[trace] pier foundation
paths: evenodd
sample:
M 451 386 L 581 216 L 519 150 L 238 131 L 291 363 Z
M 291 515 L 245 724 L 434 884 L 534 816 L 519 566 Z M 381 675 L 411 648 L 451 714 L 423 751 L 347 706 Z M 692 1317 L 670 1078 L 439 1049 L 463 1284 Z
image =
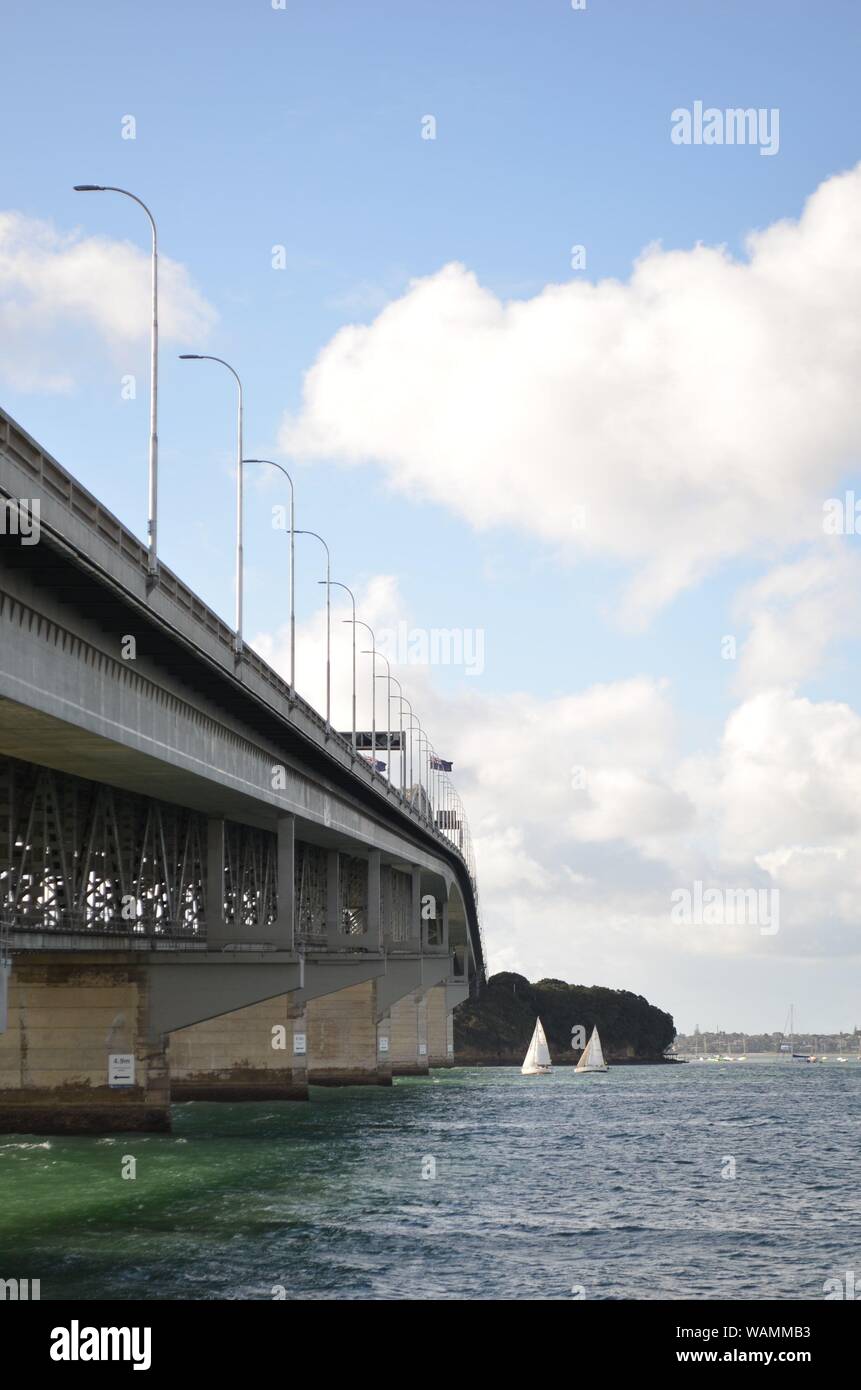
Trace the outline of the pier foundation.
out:
M 392 1070 L 394 1076 L 415 1075 L 427 1075 L 430 1067 L 428 1042 L 428 991 L 416 989 L 391 1005 L 391 1040 Z
M 170 1037 L 171 1098 L 175 1101 L 212 1101 L 229 1102 L 279 1100 L 307 1100 L 307 1034 L 306 1005 L 292 1002 L 290 993 L 252 1005 L 173 1032 Z
M 454 1066 L 453 1031 L 453 1015 L 447 1001 L 447 988 L 445 984 L 438 984 L 427 992 L 427 1020 L 429 1064 L 431 1068 L 445 1068 Z
M 380 1050 L 380 1040 L 388 1037 L 387 1019 L 377 1023 L 376 981 L 369 980 L 311 1000 L 307 1004 L 308 1027 L 308 1081 L 310 1085 L 391 1085 L 391 1070 L 388 1049 Z
M 130 963 L 127 955 L 88 952 L 84 960 L 34 952 L 14 961 L 8 981 L 6 1030 L 0 1035 L 0 1131 L 35 1134 L 102 1133 L 133 1131 L 161 1132 L 170 1130 L 170 1086 L 164 1042 L 148 1038 L 149 992 L 146 968 Z

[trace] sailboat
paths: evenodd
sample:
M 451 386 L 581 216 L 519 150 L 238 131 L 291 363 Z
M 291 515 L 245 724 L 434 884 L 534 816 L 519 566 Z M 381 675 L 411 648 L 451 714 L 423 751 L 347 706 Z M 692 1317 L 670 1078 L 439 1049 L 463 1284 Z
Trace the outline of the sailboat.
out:
M 523 1076 L 547 1075 L 552 1071 L 552 1067 L 548 1045 L 541 1021 L 539 1016 L 536 1021 L 535 1028 L 521 1070 Z
M 794 1062 L 813 1063 L 819 1060 L 813 1055 L 795 1051 L 794 1034 L 794 1006 L 790 1005 L 788 1026 L 788 1042 L 781 1043 L 779 1049 L 780 1054 L 787 1056 Z M 783 1037 L 787 1037 L 787 1032 L 785 1027 Z
M 575 1069 L 578 1072 L 605 1072 L 609 1070 L 604 1058 L 597 1027 L 593 1027 L 592 1033 Z

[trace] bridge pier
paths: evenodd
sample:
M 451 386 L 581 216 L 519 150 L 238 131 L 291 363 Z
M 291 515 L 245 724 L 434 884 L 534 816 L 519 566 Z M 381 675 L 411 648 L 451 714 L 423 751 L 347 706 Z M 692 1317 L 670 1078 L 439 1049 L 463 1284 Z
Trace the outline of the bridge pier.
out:
M 307 1029 L 305 1004 L 292 1004 L 288 993 L 171 1033 L 169 1052 L 172 1100 L 177 1102 L 196 1101 L 218 1101 L 222 1102 L 304 1100 L 308 1098 L 306 1054 L 295 1049 L 306 1047 Z
M 0 1035 L 0 1133 L 52 1134 L 139 1131 L 157 1132 L 170 1130 L 170 1085 L 164 1040 L 150 1037 L 148 1022 L 150 1004 L 147 968 L 117 953 L 89 953 L 84 961 L 46 952 L 15 959 L 8 987 L 7 1030 Z
M 425 991 L 417 988 L 392 1005 L 391 1013 L 392 1041 L 392 1068 L 394 1076 L 417 1075 L 427 1075 L 429 1071 L 429 1062 L 427 1036 L 427 1003 Z

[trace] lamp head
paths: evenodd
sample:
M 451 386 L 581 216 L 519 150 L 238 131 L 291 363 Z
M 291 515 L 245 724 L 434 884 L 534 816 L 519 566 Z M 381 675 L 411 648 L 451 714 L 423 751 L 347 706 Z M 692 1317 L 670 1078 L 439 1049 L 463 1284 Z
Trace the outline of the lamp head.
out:
M 86 185 L 75 185 L 73 191 L 89 192 L 92 191 L 106 191 L 104 186 L 84 184 Z

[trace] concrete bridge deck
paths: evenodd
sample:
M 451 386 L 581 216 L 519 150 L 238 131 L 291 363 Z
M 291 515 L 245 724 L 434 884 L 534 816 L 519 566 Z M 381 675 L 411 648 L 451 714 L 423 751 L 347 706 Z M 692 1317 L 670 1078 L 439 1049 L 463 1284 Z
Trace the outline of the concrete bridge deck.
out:
M 19 505 L 39 502 L 39 544 L 29 544 L 7 524 L 0 534 L 0 916 L 6 930 L 0 987 L 0 1129 L 162 1127 L 171 1095 L 305 1095 L 308 1081 L 390 1080 L 393 1071 L 426 1069 L 429 1059 L 449 1062 L 450 1007 L 483 977 L 484 957 L 474 878 L 457 844 L 367 763 L 247 645 L 237 656 L 232 631 L 166 568 L 150 582 L 145 547 L 4 413 L 0 410 L 0 496 L 7 522 Z M 120 1056 L 133 1057 L 134 1082 L 117 1081 Z

